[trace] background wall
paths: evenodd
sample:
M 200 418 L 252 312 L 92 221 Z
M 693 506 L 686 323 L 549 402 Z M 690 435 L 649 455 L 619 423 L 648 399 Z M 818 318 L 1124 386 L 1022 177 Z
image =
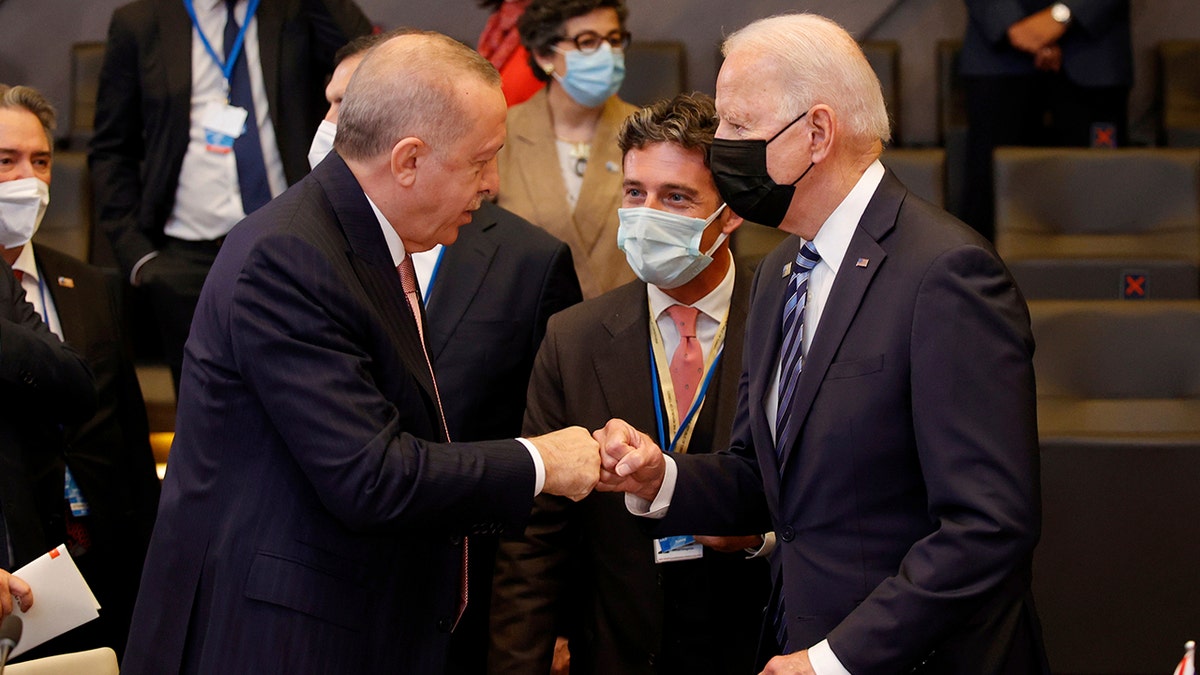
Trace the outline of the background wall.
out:
M 907 144 L 932 144 L 937 143 L 935 45 L 938 40 L 960 38 L 966 19 L 962 0 L 742 0 L 738 3 L 713 0 L 626 0 L 630 8 L 629 28 L 637 39 L 682 40 L 688 50 L 690 87 L 711 93 L 716 73 L 719 41 L 724 34 L 756 18 L 789 11 L 813 11 L 837 19 L 860 39 L 896 40 L 901 46 L 901 113 L 904 139 Z M 111 11 L 124 0 L 0 0 L 0 82 L 30 84 L 46 92 L 65 116 L 68 107 L 69 49 L 72 42 L 104 40 Z M 1195 0 L 1132 0 L 1137 81 L 1130 105 L 1136 142 L 1153 143 L 1155 114 L 1154 85 L 1156 73 L 1153 46 L 1162 39 L 1200 39 L 1200 3 Z M 438 30 L 474 45 L 487 15 L 471 0 L 358 0 L 370 18 L 387 29 L 404 24 Z

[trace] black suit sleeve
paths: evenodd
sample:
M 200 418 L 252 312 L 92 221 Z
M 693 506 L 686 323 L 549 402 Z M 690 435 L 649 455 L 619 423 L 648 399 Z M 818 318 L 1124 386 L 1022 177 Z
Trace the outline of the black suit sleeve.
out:
M 0 380 L 0 389 L 6 399 L 27 403 L 32 409 L 53 410 L 59 422 L 66 424 L 78 423 L 92 415 L 96 406 L 96 396 L 91 372 L 83 358 L 51 333 L 24 295 L 9 266 L 5 263 L 0 265 Z
M 99 229 L 108 235 L 119 263 L 128 275 L 136 262 L 156 249 L 155 245 L 138 226 L 143 187 L 140 170 L 145 157 L 144 128 L 137 28 L 138 16 L 123 8 L 114 12 L 110 25 L 104 61 L 100 73 L 94 130 L 89 152 L 89 163 L 96 208 L 96 221 Z M 149 21 L 147 16 L 140 21 Z

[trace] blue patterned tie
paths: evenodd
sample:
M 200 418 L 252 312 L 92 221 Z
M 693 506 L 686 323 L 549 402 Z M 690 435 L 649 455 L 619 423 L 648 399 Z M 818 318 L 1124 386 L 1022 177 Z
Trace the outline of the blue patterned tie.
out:
M 776 424 L 776 451 L 782 457 L 784 451 L 794 439 L 795 433 L 792 411 L 793 399 L 802 368 L 802 360 L 804 325 L 804 316 L 809 278 L 812 270 L 821 259 L 812 242 L 806 242 L 797 255 L 788 287 L 787 299 L 784 306 L 782 326 L 781 366 Z
M 245 132 L 234 141 L 234 151 L 244 213 L 249 214 L 271 200 L 271 194 L 262 149 L 247 62 L 245 44 L 239 52 L 230 77 L 229 101 L 231 105 L 245 109 L 247 113 Z M 224 35 L 224 56 L 229 58 L 240 30 L 235 14 L 236 0 L 226 0 L 228 14 Z

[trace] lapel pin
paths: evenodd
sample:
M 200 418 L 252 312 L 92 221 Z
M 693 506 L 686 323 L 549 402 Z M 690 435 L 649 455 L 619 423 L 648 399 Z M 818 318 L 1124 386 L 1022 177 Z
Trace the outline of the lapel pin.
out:
M 786 277 L 790 276 L 792 263 L 788 262 L 783 266 L 782 271 L 782 277 Z
M 859 257 L 856 263 L 856 267 L 860 268 L 864 268 L 868 267 L 869 262 L 869 258 L 863 258 Z
M 75 284 L 73 278 L 61 276 L 59 276 L 57 280 L 58 285 L 62 287 L 69 288 L 74 288 Z

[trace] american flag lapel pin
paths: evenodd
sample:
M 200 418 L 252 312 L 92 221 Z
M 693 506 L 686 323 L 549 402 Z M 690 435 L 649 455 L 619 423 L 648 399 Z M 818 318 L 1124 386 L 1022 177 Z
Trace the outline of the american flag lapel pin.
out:
M 75 283 L 72 277 L 59 276 L 57 280 L 58 285 L 65 288 L 74 288 Z
M 856 267 L 861 268 L 867 268 L 869 263 L 869 258 L 859 257 L 856 263 Z

